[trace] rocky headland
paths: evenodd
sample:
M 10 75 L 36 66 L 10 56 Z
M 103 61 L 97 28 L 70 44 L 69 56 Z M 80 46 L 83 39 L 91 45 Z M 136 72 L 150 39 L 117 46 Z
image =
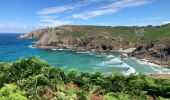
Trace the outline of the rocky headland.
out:
M 97 28 L 93 28 L 93 26 L 59 26 L 61 27 L 51 28 L 47 28 L 34 31 L 28 34 L 21 35 L 20 38 L 34 38 L 38 40 L 35 44 L 32 45 L 32 47 L 38 48 L 42 48 L 61 49 L 69 49 L 79 51 L 86 51 L 103 52 L 108 52 L 116 50 L 119 50 L 119 48 L 124 48 L 133 47 L 132 43 L 131 45 L 130 42 L 131 41 L 124 40 L 123 37 L 117 36 L 115 36 L 111 33 L 105 30 Z M 82 30 L 86 30 L 87 31 L 82 31 Z M 87 28 L 92 28 L 90 29 Z
M 32 47 L 36 48 L 40 48 L 61 49 L 68 49 L 78 51 L 86 51 L 101 52 L 105 52 L 120 51 L 128 53 L 128 55 L 142 59 L 146 59 L 152 62 L 157 64 L 166 65 L 165 67 L 170 68 L 170 36 L 170 24 L 165 24 L 167 25 L 157 26 L 149 26 L 143 27 L 133 26 L 129 27 L 121 26 L 116 27 L 106 26 L 90 26 L 72 25 L 68 25 L 50 28 L 47 28 L 36 30 L 30 33 L 21 35 L 20 38 L 33 38 L 38 39 L 36 43 L 32 45 Z
M 140 59 L 145 59 L 149 60 L 149 61 L 160 65 L 164 65 L 164 67 L 170 68 L 170 42 L 169 40 L 170 38 L 166 39 L 163 39 L 155 41 L 145 44 L 140 45 L 136 47 L 136 49 L 132 52 L 128 54 L 131 56 L 133 56 Z

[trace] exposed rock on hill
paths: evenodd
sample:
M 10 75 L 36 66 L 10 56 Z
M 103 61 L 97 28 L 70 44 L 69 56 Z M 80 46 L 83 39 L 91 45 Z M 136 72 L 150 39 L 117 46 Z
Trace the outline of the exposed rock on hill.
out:
M 165 38 L 167 39 L 163 39 L 156 41 L 143 45 L 137 46 L 137 48 L 129 55 L 134 56 L 140 58 L 144 58 L 150 60 L 152 62 L 163 65 L 169 65 L 170 67 L 170 43 L 169 38 Z

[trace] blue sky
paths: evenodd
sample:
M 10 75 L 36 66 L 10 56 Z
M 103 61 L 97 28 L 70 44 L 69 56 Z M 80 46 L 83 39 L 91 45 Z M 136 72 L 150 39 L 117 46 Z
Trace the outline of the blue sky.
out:
M 105 25 L 118 26 L 137 25 L 141 26 L 142 25 L 147 25 L 149 24 L 154 25 L 158 25 L 168 23 L 170 22 L 170 0 L 1 0 L 0 7 L 0 32 L 3 33 L 15 33 L 19 32 L 20 33 L 24 33 L 32 31 L 32 30 L 44 27 L 51 26 L 51 27 L 68 24 L 89 25 Z

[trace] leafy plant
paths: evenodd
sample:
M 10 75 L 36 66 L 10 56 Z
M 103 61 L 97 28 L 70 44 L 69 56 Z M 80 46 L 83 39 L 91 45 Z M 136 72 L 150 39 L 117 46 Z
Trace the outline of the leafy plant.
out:
M 78 100 L 89 100 L 93 97 L 97 96 L 106 100 L 146 100 L 148 95 L 155 98 L 159 100 L 165 100 L 170 98 L 170 79 L 156 79 L 150 78 L 144 75 L 138 74 L 140 75 L 135 75 L 125 76 L 121 74 L 117 74 L 104 75 L 100 72 L 93 73 L 83 72 L 79 74 L 77 72 L 75 69 L 69 72 L 65 72 L 61 69 L 51 66 L 44 61 L 36 57 L 30 57 L 32 58 L 25 59 L 23 58 L 13 63 L 9 63 L 5 62 L 0 64 L 0 100 L 25 100 L 29 99 L 34 100 L 40 100 L 45 99 L 49 100 L 53 99 L 62 100 L 71 100 L 69 99 Z

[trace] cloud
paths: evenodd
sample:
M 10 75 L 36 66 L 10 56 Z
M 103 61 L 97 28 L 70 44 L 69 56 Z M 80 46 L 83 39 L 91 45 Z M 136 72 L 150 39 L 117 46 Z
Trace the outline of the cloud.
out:
M 72 23 L 72 21 L 64 20 L 62 20 L 58 18 L 55 16 L 41 16 L 40 22 L 41 20 L 41 23 L 42 21 L 41 26 L 47 27 L 51 27 L 63 25 L 67 25 Z
M 33 30 L 40 28 L 38 25 L 32 25 L 20 23 L 12 22 L 0 22 L 0 33 L 16 33 L 20 32 L 27 33 Z
M 55 13 L 60 13 L 70 10 L 77 8 L 79 6 L 60 6 L 58 7 L 54 7 L 44 8 L 39 11 L 38 14 L 46 15 L 49 14 L 55 14 L 53 13 L 57 14 Z
M 72 16 L 73 18 L 84 19 L 88 19 L 93 17 L 102 15 L 112 13 L 114 13 L 120 10 L 118 9 L 103 9 L 99 10 L 96 10 L 92 11 L 79 14 L 73 14 Z
M 105 2 L 116 1 L 114 0 L 85 0 L 83 1 L 94 2 L 104 2 L 107 1 Z
M 40 26 L 51 26 L 49 27 L 64 25 L 73 23 L 74 22 L 70 20 L 78 19 L 82 19 L 86 20 L 90 18 L 107 14 L 110 14 L 118 12 L 122 9 L 132 7 L 134 7 L 146 4 L 151 2 L 151 0 L 81 0 L 83 1 L 75 0 L 68 0 L 70 1 L 76 3 L 74 4 L 58 6 L 51 7 L 45 8 L 40 9 L 40 11 L 38 11 L 38 13 L 40 17 Z M 79 13 L 72 13 L 71 15 L 71 19 L 67 20 L 59 19 L 61 18 L 54 16 L 50 16 L 53 15 L 59 14 L 57 15 L 58 17 L 60 12 L 61 14 L 67 11 L 77 10 L 75 9 L 80 9 L 80 11 L 82 10 L 86 10 L 85 12 Z M 93 4 L 97 5 L 91 9 L 93 10 L 88 10 L 92 8 L 87 7 L 92 4 Z
M 92 3 L 97 3 L 107 1 L 105 2 L 116 1 L 114 0 L 81 0 L 83 1 L 77 0 L 70 0 L 76 4 L 69 5 L 57 6 L 51 7 L 43 8 L 36 14 L 44 15 L 55 14 L 62 13 L 66 11 L 73 10 L 77 8 L 80 8 L 88 5 Z M 76 2 L 78 3 L 75 3 Z
M 134 7 L 146 4 L 153 2 L 150 0 L 120 0 L 118 1 L 113 3 L 102 7 L 103 8 L 109 8 L 107 9 L 112 8 L 121 8 L 119 9 L 130 7 Z
M 170 22 L 170 21 L 164 21 L 163 24 L 169 24 Z
M 150 3 L 153 1 L 150 0 L 112 0 L 114 1 L 110 4 L 109 4 L 102 6 L 98 7 L 97 10 L 88 11 L 83 13 L 76 14 L 72 14 L 72 17 L 76 19 L 87 19 L 98 16 L 102 15 L 107 14 L 115 13 L 121 10 L 122 9 L 127 8 L 134 7 Z
M 66 11 L 73 10 L 77 8 L 79 8 L 85 6 L 89 4 L 89 1 L 82 1 L 75 4 L 69 5 L 58 6 L 45 8 L 43 8 L 36 14 L 44 15 L 55 14 L 62 13 Z
M 13 22 L 8 22 L 0 21 L 0 33 L 19 33 L 17 32 L 22 33 L 20 32 L 24 33 L 28 33 L 34 30 L 46 27 L 51 27 L 70 24 L 73 22 L 71 21 L 63 20 L 59 20 L 57 17 L 53 16 L 42 16 L 40 20 L 41 22 L 42 23 L 32 24 L 28 24 Z

